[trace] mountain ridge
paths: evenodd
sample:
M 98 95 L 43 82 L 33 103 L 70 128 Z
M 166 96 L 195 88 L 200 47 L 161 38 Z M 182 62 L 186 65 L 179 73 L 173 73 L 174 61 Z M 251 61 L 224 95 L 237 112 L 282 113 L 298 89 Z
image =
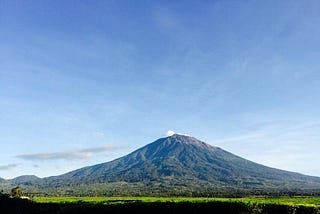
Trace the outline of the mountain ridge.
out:
M 177 184 L 183 184 L 186 179 L 191 180 L 199 180 L 212 183 L 223 184 L 226 186 L 240 186 L 245 187 L 249 185 L 254 186 L 263 186 L 275 187 L 280 184 L 287 185 L 286 180 L 290 179 L 296 183 L 306 184 L 306 188 L 312 187 L 303 182 L 310 180 L 311 184 L 313 180 L 318 180 L 317 178 L 296 173 L 264 166 L 242 158 L 217 147 L 212 146 L 189 136 L 174 134 L 175 135 L 159 139 L 125 156 L 109 162 L 83 168 L 67 173 L 56 178 L 61 179 L 84 181 L 93 183 L 122 181 L 126 182 L 153 181 L 162 182 L 169 179 Z M 271 181 L 266 185 L 261 182 L 261 178 L 266 178 Z
M 165 195 L 174 191 L 184 195 L 189 191 L 197 192 L 201 195 L 205 190 L 208 194 L 223 189 L 235 189 L 243 191 L 250 189 L 260 190 L 285 191 L 296 191 L 315 190 L 320 192 L 320 178 L 268 167 L 245 159 L 229 152 L 201 141 L 193 137 L 184 135 L 175 134 L 167 137 L 161 138 L 140 148 L 124 156 L 111 161 L 77 169 L 61 175 L 48 177 L 42 179 L 35 177 L 20 177 L 26 186 L 41 188 L 69 188 L 73 189 L 80 186 L 85 189 L 89 186 L 99 186 L 107 191 L 111 188 L 119 194 L 130 190 L 132 194 L 143 190 L 148 196 L 157 193 Z M 19 184 L 17 178 L 15 184 Z

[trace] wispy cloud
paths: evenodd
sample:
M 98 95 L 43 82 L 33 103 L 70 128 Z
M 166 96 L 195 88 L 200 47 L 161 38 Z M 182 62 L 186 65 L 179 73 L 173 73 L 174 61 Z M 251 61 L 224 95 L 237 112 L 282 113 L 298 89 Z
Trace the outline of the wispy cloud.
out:
M 124 148 L 120 146 L 103 146 L 101 147 L 95 147 L 79 150 L 79 152 L 84 153 L 97 153 L 109 151 L 113 151 Z
M 320 148 L 318 144 L 320 138 L 318 134 L 320 129 L 320 121 L 310 119 L 308 120 L 279 118 L 274 120 L 265 120 L 262 116 L 260 121 L 250 120 L 247 131 L 239 134 L 218 139 L 210 140 L 210 143 L 221 147 L 253 161 L 273 167 L 315 175 L 320 169 L 317 164 L 320 160 L 317 152 Z
M 28 160 L 38 161 L 43 160 L 75 160 L 86 159 L 90 158 L 95 154 L 109 151 L 113 151 L 124 148 L 120 146 L 103 146 L 101 147 L 93 147 L 79 150 L 64 152 L 51 152 L 39 153 L 27 154 L 17 155 L 16 157 L 21 159 Z
M 18 164 L 9 164 L 5 165 L 0 165 L 0 170 L 4 171 L 13 169 L 14 168 L 18 166 Z
M 62 159 L 67 160 L 86 159 L 91 157 L 92 155 L 91 153 L 81 152 L 54 152 L 52 153 L 40 153 L 28 154 L 24 154 L 16 156 L 17 157 L 26 160 L 57 160 Z
M 93 133 L 93 136 L 96 137 L 104 137 L 105 135 L 105 133 L 100 131 L 97 131 Z

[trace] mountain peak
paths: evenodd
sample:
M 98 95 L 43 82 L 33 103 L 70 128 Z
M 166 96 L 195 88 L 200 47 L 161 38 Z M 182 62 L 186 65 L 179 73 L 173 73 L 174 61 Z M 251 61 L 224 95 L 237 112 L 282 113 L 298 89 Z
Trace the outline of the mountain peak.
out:
M 200 147 L 207 147 L 205 148 L 214 147 L 201 141 L 192 136 L 179 133 L 174 133 L 174 134 L 169 136 L 165 138 L 164 137 L 164 142 L 170 143 L 181 144 L 185 144 L 183 145 L 189 144 L 187 145 L 192 145 Z
M 178 133 L 173 133 L 175 134 L 166 137 L 166 139 L 171 140 L 181 141 L 183 142 L 188 141 L 186 142 L 191 141 L 200 141 L 195 138 L 191 136 Z
M 235 188 L 236 190 L 261 189 L 269 190 L 274 189 L 277 193 L 283 186 L 285 191 L 291 190 L 294 191 L 298 189 L 305 190 L 320 190 L 320 178 L 312 177 L 267 167 L 242 158 L 217 147 L 212 146 L 193 137 L 177 133 L 171 132 L 171 135 L 159 139 L 125 156 L 112 161 L 82 168 L 70 172 L 63 175 L 41 179 L 33 177 L 23 177 L 9 182 L 16 185 L 22 184 L 31 186 L 36 184 L 50 188 L 58 186 L 74 186 L 103 184 L 108 185 L 112 185 L 120 191 L 123 187 L 125 192 L 146 190 L 150 195 L 160 191 L 161 194 L 172 193 L 172 189 L 177 189 L 182 194 L 200 190 L 205 187 L 204 193 L 207 194 L 207 190 L 215 192 L 220 188 Z

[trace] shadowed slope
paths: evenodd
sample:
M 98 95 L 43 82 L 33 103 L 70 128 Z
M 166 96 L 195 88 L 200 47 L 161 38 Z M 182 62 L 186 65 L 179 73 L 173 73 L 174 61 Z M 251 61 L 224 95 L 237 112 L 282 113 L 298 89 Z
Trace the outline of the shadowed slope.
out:
M 71 182 L 72 184 L 89 183 L 124 182 L 133 183 L 137 182 L 154 183 L 166 183 L 173 186 L 178 185 L 192 186 L 196 184 L 208 185 L 212 187 L 216 187 L 259 188 L 289 188 L 293 189 L 297 188 L 306 189 L 320 188 L 320 178 L 302 175 L 297 173 L 289 172 L 268 167 L 252 162 L 232 154 L 217 147 L 215 147 L 188 136 L 175 134 L 169 137 L 159 139 L 123 157 L 110 162 L 100 164 L 79 169 L 60 176 L 47 178 L 47 182 L 53 181 L 61 183 L 66 183 Z

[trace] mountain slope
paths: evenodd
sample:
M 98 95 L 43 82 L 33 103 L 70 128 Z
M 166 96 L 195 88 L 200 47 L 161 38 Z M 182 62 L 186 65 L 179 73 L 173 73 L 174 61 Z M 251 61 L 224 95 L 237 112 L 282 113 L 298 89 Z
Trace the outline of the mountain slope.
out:
M 242 188 L 250 188 L 315 189 L 320 189 L 320 178 L 289 172 L 268 167 L 252 162 L 232 154 L 228 152 L 200 141 L 195 138 L 176 134 L 170 137 L 162 138 L 137 150 L 128 155 L 110 162 L 87 167 L 76 170 L 60 176 L 45 178 L 45 184 L 55 183 L 73 185 L 78 184 L 111 183 L 115 182 L 142 183 L 150 185 L 157 184 L 164 184 L 169 187 L 185 186 L 190 188 L 205 186 L 213 188 L 231 187 Z
M 159 195 L 166 196 L 170 195 L 183 196 L 239 196 L 247 194 L 320 194 L 320 178 L 267 167 L 242 158 L 217 147 L 212 146 L 189 136 L 175 134 L 169 137 L 161 138 L 125 156 L 112 161 L 75 170 L 65 174 L 41 179 L 35 176 L 22 176 L 2 182 L 0 188 L 8 190 L 14 186 L 21 185 L 27 192 L 45 195 L 51 194 L 86 195 L 105 195 L 109 196 L 140 195 Z
M 24 176 L 20 176 L 13 179 L 9 180 L 10 183 L 14 185 L 28 185 L 38 181 L 42 181 L 40 180 L 42 179 L 34 175 L 22 175 Z

